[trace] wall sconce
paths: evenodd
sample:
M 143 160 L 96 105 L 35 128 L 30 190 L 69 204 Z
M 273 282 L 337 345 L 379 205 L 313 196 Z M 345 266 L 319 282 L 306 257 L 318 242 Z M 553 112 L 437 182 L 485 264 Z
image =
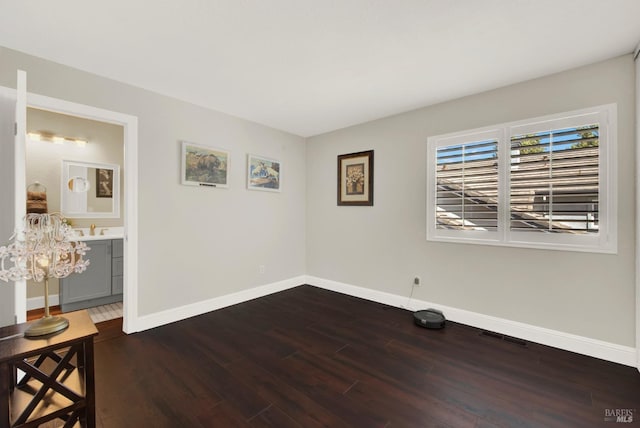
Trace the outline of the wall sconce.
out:
M 37 132 L 28 132 L 27 134 L 28 138 L 32 141 L 43 141 L 50 142 L 54 144 L 63 144 L 66 142 L 72 143 L 78 146 L 83 147 L 89 142 L 86 140 L 56 135 L 48 132 L 39 131 Z

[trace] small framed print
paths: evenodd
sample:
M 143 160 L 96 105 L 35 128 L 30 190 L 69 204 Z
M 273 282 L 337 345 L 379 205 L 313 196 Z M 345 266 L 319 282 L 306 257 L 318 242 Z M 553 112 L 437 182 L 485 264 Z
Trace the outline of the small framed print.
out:
M 106 169 L 96 168 L 96 198 L 113 198 L 113 179 L 114 169 Z
M 250 154 L 248 156 L 247 175 L 247 188 L 251 190 L 259 190 L 275 192 L 280 192 L 281 186 L 281 175 L 282 169 L 280 161 L 256 155 Z
M 181 181 L 183 185 L 227 188 L 229 175 L 229 152 L 219 149 L 195 144 L 184 141 L 182 143 L 182 158 Z
M 337 205 L 373 206 L 373 182 L 374 150 L 341 155 L 338 156 L 338 186 Z

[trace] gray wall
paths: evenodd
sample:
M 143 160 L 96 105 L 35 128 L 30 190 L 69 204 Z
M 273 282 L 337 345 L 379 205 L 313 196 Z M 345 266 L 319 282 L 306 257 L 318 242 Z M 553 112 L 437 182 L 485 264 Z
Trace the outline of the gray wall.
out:
M 635 261 L 634 186 L 634 67 L 631 54 L 596 64 L 310 138 L 307 143 L 307 271 L 309 275 L 409 297 L 413 276 L 422 276 L 423 286 L 415 289 L 414 297 L 422 300 L 628 346 L 634 346 L 634 265 Z M 430 136 L 593 106 L 616 102 L 618 106 L 618 254 L 614 255 L 427 242 L 425 221 L 426 140 Z M 336 202 L 336 155 L 375 149 L 375 207 L 337 207 Z
M 300 137 L 133 87 L 8 49 L 0 48 L 0 86 L 15 87 L 16 68 L 26 70 L 28 74 L 28 88 L 30 92 L 137 116 L 139 129 L 139 315 L 145 315 L 301 275 L 305 273 L 305 141 Z M 231 170 L 229 190 L 181 186 L 180 181 L 180 139 L 229 150 Z M 281 194 L 246 190 L 246 153 L 253 153 L 282 160 L 284 173 Z M 265 274 L 258 274 L 258 265 L 265 265 Z
M 14 200 L 14 158 L 15 154 L 14 147 L 14 129 L 16 104 L 15 95 L 13 98 L 0 95 L 0 220 L 0 247 L 8 244 L 14 230 L 15 205 Z M 0 326 L 10 325 L 15 323 L 14 315 L 15 311 L 14 302 L 14 282 L 8 282 L 0 281 Z M 14 82 L 17 80 L 14 72 Z

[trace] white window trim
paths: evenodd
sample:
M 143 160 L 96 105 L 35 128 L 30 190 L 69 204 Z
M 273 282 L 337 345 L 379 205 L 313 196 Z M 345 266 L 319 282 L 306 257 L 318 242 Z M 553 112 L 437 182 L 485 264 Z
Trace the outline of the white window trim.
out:
M 426 229 L 428 241 L 463 243 L 586 252 L 608 253 L 613 254 L 617 253 L 617 104 L 608 104 L 594 107 L 480 128 L 430 137 L 427 141 L 427 184 Z M 509 200 L 510 162 L 504 160 L 504 153 L 511 153 L 510 140 L 512 135 L 531 133 L 549 130 L 549 122 L 553 122 L 553 128 L 557 129 L 574 126 L 577 120 L 587 117 L 590 121 L 597 121 L 600 127 L 599 178 L 599 233 L 591 235 L 548 234 L 529 232 L 513 232 L 509 230 L 510 215 Z M 499 222 L 498 232 L 488 231 L 436 229 L 435 209 L 436 205 L 436 148 L 479 140 L 493 138 L 498 140 L 499 178 L 498 216 Z

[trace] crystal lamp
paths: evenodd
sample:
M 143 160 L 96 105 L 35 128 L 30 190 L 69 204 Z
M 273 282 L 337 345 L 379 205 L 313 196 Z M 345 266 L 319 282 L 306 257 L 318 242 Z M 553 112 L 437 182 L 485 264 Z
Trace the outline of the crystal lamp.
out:
M 44 316 L 31 324 L 25 332 L 25 337 L 37 337 L 57 332 L 66 329 L 69 324 L 68 320 L 60 316 L 51 316 L 49 308 L 49 278 L 63 278 L 68 276 L 72 273 L 80 273 L 86 270 L 90 260 L 84 259 L 85 253 L 90 249 L 84 242 L 75 240 L 75 233 L 70 226 L 65 223 L 63 218 L 59 213 L 45 214 L 32 214 L 26 215 L 22 229 L 18 229 L 10 239 L 11 243 L 6 246 L 0 247 L 0 280 L 6 281 L 31 280 L 38 282 L 44 282 Z

